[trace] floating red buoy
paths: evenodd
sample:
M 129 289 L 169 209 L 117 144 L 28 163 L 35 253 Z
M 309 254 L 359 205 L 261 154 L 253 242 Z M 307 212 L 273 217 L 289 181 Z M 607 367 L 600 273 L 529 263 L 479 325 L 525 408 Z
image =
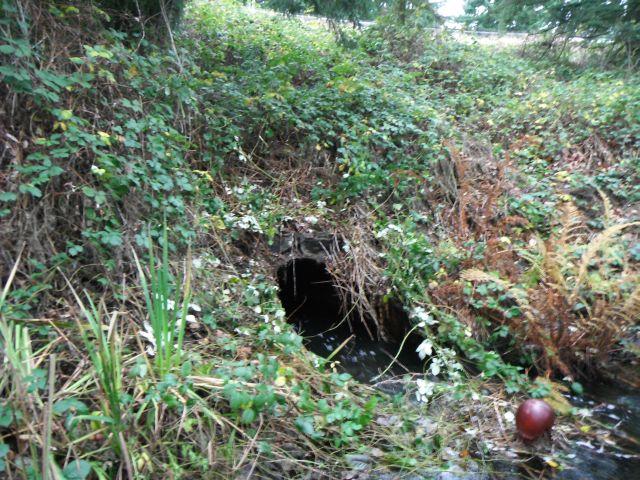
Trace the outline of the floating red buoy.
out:
M 516 415 L 516 427 L 521 437 L 526 441 L 531 441 L 535 440 L 552 428 L 555 420 L 555 415 L 553 409 L 547 402 L 537 399 L 528 399 L 518 409 Z

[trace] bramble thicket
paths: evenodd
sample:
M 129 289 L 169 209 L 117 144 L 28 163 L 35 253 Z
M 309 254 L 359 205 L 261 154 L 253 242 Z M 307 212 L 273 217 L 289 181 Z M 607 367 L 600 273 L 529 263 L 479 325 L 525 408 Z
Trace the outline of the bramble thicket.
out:
M 428 2 L 242 2 L 223 0 L 95 2 L 2 0 L 0 22 L 0 271 L 3 286 L 0 298 L 0 472 L 8 478 L 439 478 L 443 471 L 493 471 L 502 460 L 518 465 L 535 455 L 545 460 L 520 472 L 528 478 L 552 475 L 569 465 L 561 447 L 580 440 L 595 443 L 612 432 L 569 400 L 592 381 L 638 385 L 640 294 L 640 80 L 635 69 L 634 22 L 618 15 L 615 25 L 602 24 L 596 39 L 586 38 L 595 12 L 563 30 L 521 19 L 516 22 L 537 35 L 518 46 L 479 45 L 472 35 L 457 40 L 438 24 L 436 9 Z M 279 298 L 278 269 L 286 260 L 273 246 L 290 235 L 329 236 L 335 244 L 323 259 L 352 322 L 363 322 L 375 338 L 396 337 L 422 367 L 399 378 L 394 390 L 355 381 L 335 360 L 310 353 Z M 534 446 L 514 440 L 513 411 L 524 397 L 546 398 L 558 414 L 555 437 Z M 465 22 L 484 28 L 515 25 L 508 6 L 469 1 Z M 521 15 L 545 3 L 545 16 L 560 15 L 551 2 L 531 2 Z M 400 309 L 402 322 L 381 313 Z

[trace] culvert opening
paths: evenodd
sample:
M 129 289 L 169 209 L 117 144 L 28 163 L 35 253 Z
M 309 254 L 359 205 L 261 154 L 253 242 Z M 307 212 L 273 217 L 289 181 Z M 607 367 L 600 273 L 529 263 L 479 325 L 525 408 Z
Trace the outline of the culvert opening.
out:
M 408 373 L 422 372 L 422 365 L 414 350 L 421 339 L 416 335 L 406 339 L 399 355 L 394 359 L 400 348 L 405 334 L 410 328 L 409 321 L 401 306 L 391 303 L 384 306 L 383 310 L 395 316 L 390 322 L 392 338 L 385 340 L 373 338 L 370 334 L 372 322 L 366 318 L 361 318 L 350 305 L 344 305 L 332 278 L 324 264 L 310 258 L 298 258 L 287 262 L 278 269 L 279 296 L 289 321 L 303 337 L 307 348 L 318 355 L 339 362 L 339 368 L 348 373 L 361 382 L 377 382 Z M 391 363 L 391 367 L 382 377 L 377 378 Z M 365 328 L 364 322 L 368 322 L 369 328 Z

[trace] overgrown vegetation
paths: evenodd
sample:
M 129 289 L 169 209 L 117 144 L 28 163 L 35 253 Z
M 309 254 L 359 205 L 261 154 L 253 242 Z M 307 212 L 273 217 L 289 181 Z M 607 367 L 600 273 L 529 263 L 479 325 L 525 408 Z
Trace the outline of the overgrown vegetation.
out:
M 577 39 L 588 44 L 592 50 L 602 50 L 601 55 L 606 61 L 623 62 L 634 69 L 637 65 L 640 43 L 640 31 L 637 24 L 640 19 L 640 5 L 637 1 L 619 0 L 573 0 L 569 1 L 547 0 L 468 0 L 465 6 L 466 14 L 463 19 L 467 25 L 473 28 L 496 30 L 496 29 L 540 34 L 544 35 L 547 48 L 551 48 L 556 43 L 561 54 L 572 50 L 571 43 Z
M 165 42 L 154 43 L 139 29 L 116 30 L 95 5 L 3 0 L 0 28 L 2 138 L 0 212 L 2 240 L 0 470 L 18 478 L 337 478 L 362 472 L 429 477 L 440 471 L 468 466 L 499 453 L 505 432 L 492 431 L 521 395 L 558 395 L 552 379 L 580 387 L 579 381 L 622 374 L 637 383 L 640 246 L 638 237 L 640 81 L 634 73 L 596 70 L 520 57 L 513 52 L 457 43 L 447 36 L 385 21 L 363 31 L 350 31 L 348 48 L 320 25 L 249 9 L 231 0 L 187 3 L 182 26 Z M 403 391 L 393 396 L 354 381 L 331 362 L 307 352 L 279 303 L 270 243 L 286 232 L 330 232 L 342 246 L 327 265 L 346 297 L 384 335 L 386 325 L 377 305 L 395 301 L 403 304 L 414 331 L 425 337 L 416 354 L 424 361 L 424 375 L 406 376 Z M 588 433 L 574 428 L 590 421 L 563 409 L 566 437 Z

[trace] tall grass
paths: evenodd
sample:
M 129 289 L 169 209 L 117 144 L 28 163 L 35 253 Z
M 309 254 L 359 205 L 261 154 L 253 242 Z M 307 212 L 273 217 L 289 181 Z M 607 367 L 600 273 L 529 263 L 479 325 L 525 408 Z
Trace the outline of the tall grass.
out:
M 28 327 L 16 324 L 2 317 L 0 321 L 0 337 L 2 340 L 2 349 L 6 360 L 10 366 L 12 384 L 15 389 L 21 390 L 25 389 L 30 377 L 33 372 L 33 353 L 31 343 L 31 338 Z
M 33 372 L 34 364 L 30 333 L 27 327 L 15 323 L 5 317 L 4 310 L 5 304 L 19 264 L 21 255 L 19 255 L 0 294 L 0 345 L 4 359 L 11 373 L 10 378 L 3 376 L 0 380 L 0 391 L 5 387 L 10 387 L 15 394 L 22 400 L 26 392 L 26 387 Z M 10 381 L 11 385 L 6 384 Z
M 187 259 L 184 276 L 184 281 L 181 286 L 170 272 L 167 229 L 165 224 L 163 231 L 161 261 L 156 260 L 153 244 L 149 238 L 148 250 L 149 262 L 148 268 L 144 268 L 135 252 L 133 253 L 146 303 L 148 315 L 148 321 L 145 325 L 147 337 L 152 344 L 149 353 L 153 355 L 156 372 L 161 378 L 179 366 L 181 361 L 187 314 L 191 297 L 191 262 Z
M 109 315 L 103 300 L 98 307 L 85 291 L 86 304 L 82 300 L 65 276 L 68 285 L 89 326 L 84 325 L 75 317 L 83 343 L 90 357 L 99 392 L 102 416 L 90 415 L 77 415 L 76 420 L 88 420 L 105 424 L 111 433 L 110 439 L 113 448 L 122 458 L 129 477 L 133 479 L 133 468 L 124 435 L 126 425 L 123 408 L 125 397 L 125 392 L 123 386 L 123 370 L 122 363 L 123 355 L 122 342 L 117 333 L 117 318 L 119 312 L 115 311 Z M 108 320 L 103 322 L 103 318 Z
M 89 420 L 105 423 L 111 432 L 111 440 L 114 450 L 122 456 L 129 478 L 133 478 L 133 471 L 124 434 L 125 424 L 123 416 L 123 402 L 124 398 L 122 361 L 123 355 L 121 341 L 116 331 L 118 311 L 114 312 L 109 316 L 103 301 L 97 307 L 89 295 L 85 293 L 87 303 L 85 304 L 67 280 L 69 286 L 88 324 L 88 329 L 75 317 L 85 347 L 89 354 L 97 379 L 103 416 L 77 416 L 75 420 Z M 108 318 L 108 323 L 103 323 L 102 317 Z M 89 338 L 87 330 L 92 334 L 93 338 Z
M 41 418 L 40 411 L 44 409 L 45 404 L 37 388 L 32 388 L 35 376 L 36 362 L 29 330 L 26 326 L 17 323 L 6 317 L 4 308 L 22 256 L 21 250 L 0 293 L 0 398 L 8 404 L 14 410 L 13 419 L 23 430 L 28 432 L 35 438 L 39 434 L 37 425 Z M 51 462 L 49 445 L 51 421 L 47 416 L 42 434 L 42 449 L 38 448 L 36 442 L 30 442 L 26 461 L 33 465 L 33 478 L 47 478 Z M 55 371 L 55 361 L 52 357 L 49 370 Z M 40 463 L 42 467 L 41 473 L 34 467 Z M 49 380 L 49 391 L 52 391 L 51 374 Z M 4 443 L 1 438 L 0 444 Z
M 122 369 L 122 346 L 116 331 L 117 318 L 118 312 L 113 312 L 110 317 L 105 310 L 104 303 L 98 308 L 90 297 L 86 294 L 86 304 L 82 300 L 70 284 L 68 284 L 88 324 L 88 328 L 75 318 L 85 347 L 88 352 L 97 376 L 98 385 L 102 395 L 102 407 L 106 418 L 102 419 L 116 434 L 123 430 L 122 407 L 123 388 Z M 108 318 L 108 323 L 103 323 L 101 319 L 104 316 Z M 87 333 L 87 329 L 92 335 L 91 339 Z

